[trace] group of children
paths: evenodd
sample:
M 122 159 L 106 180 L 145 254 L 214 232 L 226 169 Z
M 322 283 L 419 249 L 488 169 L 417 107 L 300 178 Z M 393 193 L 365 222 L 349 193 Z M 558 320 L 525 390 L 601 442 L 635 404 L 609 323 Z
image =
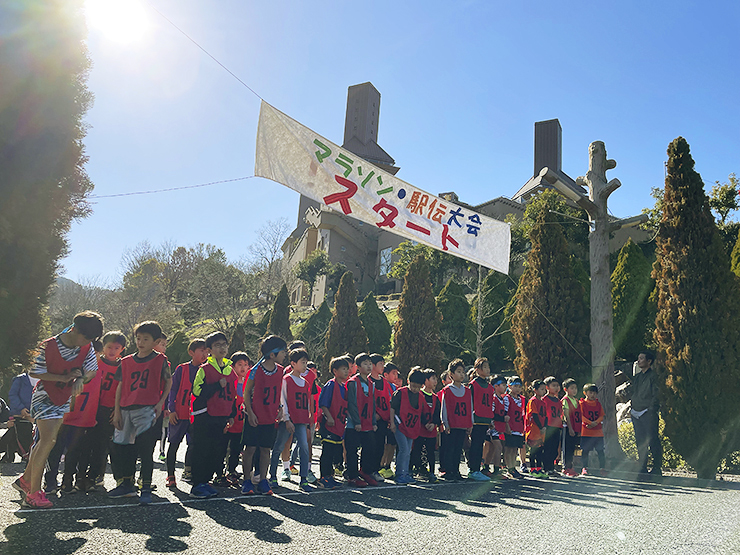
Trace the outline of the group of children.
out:
M 76 316 L 74 325 L 44 343 L 31 374 L 41 379 L 33 395 L 31 413 L 38 429 L 26 472 L 13 484 L 29 507 L 51 507 L 46 493 L 88 492 L 102 485 L 109 454 L 116 487 L 108 492 L 109 498 L 138 497 L 140 505 L 151 503 L 155 445 L 166 425 L 169 445 L 166 453 L 167 487 L 176 487 L 176 456 L 183 439 L 188 443 L 181 480 L 191 484 L 190 495 L 201 499 L 219 494 L 213 485 L 241 487 L 242 494 L 271 494 L 278 485 L 278 468 L 282 460 L 282 481 L 298 474 L 301 491 L 338 488 L 340 475 L 353 487 L 375 486 L 391 477 L 399 484 L 415 483 L 415 475 L 423 475 L 431 483 L 438 481 L 435 468 L 439 450 L 439 470 L 445 480 L 460 481 L 460 461 L 467 444 L 468 479 L 483 481 L 521 477 L 529 447 L 531 477 L 555 475 L 555 462 L 562 450 L 564 474 L 574 477 L 573 456 L 579 441 L 586 461 L 591 450 L 597 451 L 603 472 L 604 460 L 602 421 L 604 416 L 594 384 L 584 386 L 585 398 L 578 399 L 575 381 L 564 381 L 565 397 L 560 398 L 560 383 L 554 377 L 532 383 L 534 395 L 526 402 L 520 377 L 492 376 L 486 358 L 477 359 L 468 376 L 462 359 L 453 360 L 441 377 L 443 387 L 437 392 L 438 378 L 434 369 L 412 368 L 403 387 L 398 368 L 378 354 L 334 357 L 329 364 L 330 379 L 321 387 L 318 372 L 302 342 L 287 343 L 278 336 L 267 336 L 260 345 L 262 358 L 254 365 L 245 352 L 229 353 L 228 338 L 220 331 L 190 342 L 188 350 L 191 360 L 171 371 L 166 355 L 166 338 L 157 322 L 143 322 L 135 327 L 136 353 L 121 358 L 127 339 L 120 331 L 103 334 L 99 316 L 89 312 Z M 317 431 L 321 441 L 320 478 L 314 476 L 311 467 L 313 441 Z M 61 487 L 56 483 L 62 453 L 66 456 Z M 46 464 L 46 486 L 41 490 L 41 471 Z M 136 461 L 140 459 L 139 478 L 136 482 Z M 243 476 L 236 473 L 240 459 Z M 395 473 L 390 467 L 395 455 Z

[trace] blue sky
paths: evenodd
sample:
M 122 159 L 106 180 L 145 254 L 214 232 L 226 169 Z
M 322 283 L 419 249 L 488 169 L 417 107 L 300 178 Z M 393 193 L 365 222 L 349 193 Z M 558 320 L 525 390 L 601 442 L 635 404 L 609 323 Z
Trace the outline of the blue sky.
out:
M 512 196 L 533 174 L 533 122 L 558 117 L 563 129 L 563 170 L 574 178 L 587 172 L 589 142 L 601 139 L 618 166 L 607 174 L 623 183 L 610 199 L 611 212 L 625 218 L 652 204 L 649 188 L 663 185 L 667 144 L 680 134 L 688 140 L 703 179 L 710 184 L 740 170 L 740 59 L 736 40 L 740 3 L 728 1 L 580 2 L 506 1 L 306 2 L 223 0 L 151 0 L 155 6 L 274 106 L 333 141 L 342 143 L 347 86 L 371 80 L 382 96 L 378 142 L 401 166 L 398 177 L 432 193 L 455 190 L 463 201 L 475 204 L 503 195 Z M 259 100 L 200 50 L 145 4 L 132 24 L 138 36 L 123 43 L 112 39 L 112 29 L 91 24 L 88 43 L 93 67 L 88 83 L 96 101 L 86 118 L 91 127 L 85 142 L 90 159 L 87 168 L 98 195 L 170 188 L 252 175 Z M 122 251 L 146 239 L 155 245 L 169 239 L 186 246 L 202 242 L 219 246 L 234 260 L 247 256 L 258 227 L 283 216 L 296 223 L 298 194 L 276 183 L 259 179 L 154 195 L 94 199 L 92 216 L 74 224 L 69 235 L 71 252 L 63 262 L 65 277 L 117 279 Z

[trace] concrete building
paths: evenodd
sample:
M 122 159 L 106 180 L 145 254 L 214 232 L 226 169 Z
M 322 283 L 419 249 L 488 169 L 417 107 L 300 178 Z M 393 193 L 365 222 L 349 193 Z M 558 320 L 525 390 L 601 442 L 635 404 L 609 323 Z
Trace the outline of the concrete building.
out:
M 316 249 L 324 249 L 332 263 L 340 263 L 353 272 L 359 294 L 364 297 L 370 290 L 380 294 L 387 294 L 401 291 L 403 282 L 387 277 L 393 262 L 392 252 L 404 238 L 344 215 L 306 197 L 300 196 L 297 225 L 283 245 L 283 252 L 289 268 L 293 268 L 298 262 L 305 259 Z M 500 221 L 512 214 L 521 220 L 528 200 L 545 189 L 555 189 L 539 176 L 540 169 L 547 167 L 556 172 L 564 183 L 582 193 L 587 192 L 562 170 L 562 130 L 558 119 L 535 122 L 534 137 L 534 161 L 533 176 L 510 198 L 501 196 L 477 205 L 466 204 L 454 191 L 441 193 L 438 196 Z M 349 87 L 348 92 L 343 148 L 357 155 L 394 175 L 399 171 L 394 159 L 378 145 L 378 135 L 380 104 L 380 94 L 370 82 Z M 292 304 L 318 306 L 329 293 L 326 279 L 323 275 L 318 279 L 313 292 L 306 291 L 306 284 L 298 283 L 290 293 Z M 634 227 L 614 233 L 610 246 L 612 251 L 620 248 L 631 234 L 635 241 L 647 241 L 647 233 Z

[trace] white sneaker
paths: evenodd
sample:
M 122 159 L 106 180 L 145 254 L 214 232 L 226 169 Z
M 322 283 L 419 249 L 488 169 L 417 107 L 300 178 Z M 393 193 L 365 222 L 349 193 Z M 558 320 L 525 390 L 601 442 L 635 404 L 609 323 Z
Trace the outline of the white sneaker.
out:
M 281 476 L 281 480 L 284 481 L 291 481 L 292 475 L 292 474 L 289 468 L 285 468 L 287 469 L 283 469 Z

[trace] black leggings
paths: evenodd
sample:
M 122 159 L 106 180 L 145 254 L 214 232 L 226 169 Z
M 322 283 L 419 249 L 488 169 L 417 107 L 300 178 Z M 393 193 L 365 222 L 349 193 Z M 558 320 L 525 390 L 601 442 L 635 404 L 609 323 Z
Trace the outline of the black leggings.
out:
M 97 413 L 97 424 L 88 433 L 87 437 L 89 440 L 89 462 L 88 477 L 92 479 L 103 477 L 105 473 L 110 443 L 114 432 L 114 426 L 109 422 L 114 408 L 99 406 Z
M 124 479 L 133 481 L 136 470 L 137 457 L 141 460 L 140 475 L 144 489 L 151 486 L 154 464 L 153 456 L 156 444 L 160 439 L 163 418 L 161 414 L 152 427 L 137 436 L 134 444 L 124 445 L 111 442 L 110 449 L 114 476 L 116 480 Z
M 573 463 L 574 453 L 576 448 L 579 444 L 580 440 L 580 436 L 570 436 L 567 428 L 563 430 L 565 446 L 564 459 L 564 467 L 567 469 L 573 469 Z
M 555 464 L 555 459 L 557 458 L 558 450 L 561 440 L 562 429 L 549 426 L 545 428 L 545 438 L 543 458 L 543 469 L 546 471 L 550 471 L 554 470 Z
M 214 475 L 223 469 L 227 438 L 224 430 L 229 417 L 218 417 L 205 414 L 196 416 L 191 428 L 192 452 L 192 464 L 191 468 L 193 484 L 197 485 L 207 483 L 212 479 Z
M 461 456 L 466 436 L 466 429 L 458 428 L 450 429 L 449 434 L 445 434 L 445 453 L 446 459 L 443 463 L 448 474 L 456 476 L 460 474 L 459 469 Z
M 346 451 L 347 472 L 350 479 L 359 478 L 359 469 L 370 474 L 371 474 L 379 469 L 373 467 L 375 463 L 374 450 L 374 432 L 370 431 L 358 432 L 354 429 L 346 428 L 344 440 Z M 358 448 L 362 448 L 361 461 L 358 461 Z M 360 468 L 358 468 L 358 462 L 360 462 Z
M 226 439 L 222 446 L 223 455 L 221 457 L 222 462 L 226 458 L 226 468 L 229 474 L 235 473 L 241 455 L 242 447 L 242 435 L 241 431 L 236 433 L 225 433 Z M 219 476 L 223 475 L 223 464 L 221 467 L 217 469 L 217 475 Z
M 480 471 L 483 452 L 483 448 L 489 426 L 487 425 L 474 425 L 471 434 L 471 443 L 468 455 L 468 465 L 470 472 Z
M 544 456 L 544 452 L 543 445 L 544 444 L 540 443 L 536 445 L 530 445 L 529 459 L 530 461 L 530 469 L 541 469 L 543 466 Z

